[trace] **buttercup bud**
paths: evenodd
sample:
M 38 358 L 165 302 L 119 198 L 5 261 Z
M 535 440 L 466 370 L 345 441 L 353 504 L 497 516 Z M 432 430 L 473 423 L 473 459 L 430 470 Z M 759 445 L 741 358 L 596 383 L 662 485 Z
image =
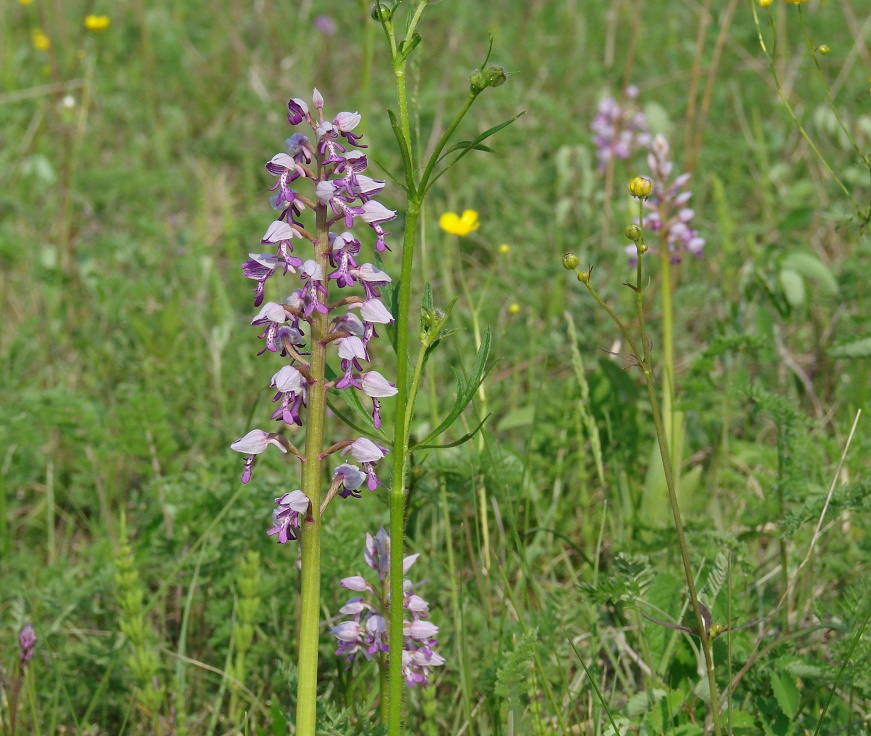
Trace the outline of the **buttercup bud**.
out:
M 392 11 L 390 7 L 385 3 L 374 3 L 371 7 L 371 15 L 372 19 L 377 21 L 381 19 L 387 21 L 391 19 Z M 379 6 L 380 8 L 380 19 L 379 16 Z
M 590 284 L 590 273 L 585 271 L 577 274 L 578 281 L 585 284 Z
M 641 227 L 637 224 L 628 224 L 624 230 L 624 234 L 626 238 L 632 241 L 638 241 L 642 236 L 643 232 Z
M 641 199 L 647 198 L 652 193 L 652 183 L 649 179 L 642 177 L 635 177 L 629 184 L 629 190 L 633 197 Z
M 772 4 L 773 0 L 757 0 L 757 3 L 760 7 L 765 8 L 769 7 Z
M 503 67 L 492 65 L 483 70 L 479 69 L 473 72 L 470 76 L 470 86 L 472 91 L 479 92 L 488 87 L 499 87 L 507 81 L 507 75 Z
M 823 44 L 819 46 L 818 45 L 817 49 L 821 55 L 826 55 L 830 52 L 830 48 L 827 44 Z
M 578 267 L 579 259 L 574 253 L 568 252 L 563 256 L 562 263 L 564 268 L 568 270 L 572 270 Z

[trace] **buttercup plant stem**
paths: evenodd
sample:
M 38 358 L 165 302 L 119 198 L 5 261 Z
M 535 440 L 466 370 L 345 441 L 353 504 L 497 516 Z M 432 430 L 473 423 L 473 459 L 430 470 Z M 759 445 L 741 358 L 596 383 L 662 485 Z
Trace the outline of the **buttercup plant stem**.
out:
M 645 195 L 632 187 L 645 180 L 634 179 L 629 190 L 639 199 L 639 227 L 637 237 L 633 237 L 637 252 L 635 285 L 631 287 L 636 295 L 636 310 L 640 333 L 641 352 L 636 346 L 623 323 L 601 298 L 592 285 L 589 272 L 578 273 L 578 279 L 585 285 L 592 296 L 612 318 L 632 351 L 633 360 L 642 370 L 652 412 L 673 518 L 689 596 L 697 622 L 696 632 L 702 645 L 710 696 L 710 714 L 716 736 L 722 736 L 718 696 L 712 652 L 712 641 L 708 629 L 708 618 L 703 615 L 696 588 L 676 490 L 675 475 L 672 465 L 668 437 L 656 394 L 650 356 L 650 344 L 644 316 L 644 292 L 642 286 L 642 256 L 648 248 L 643 242 L 643 200 L 650 192 L 649 185 Z M 576 270 L 578 259 L 574 254 L 566 254 L 563 261 L 565 268 Z
M 420 384 L 424 354 L 422 349 L 414 370 L 413 380 L 409 383 L 409 342 L 412 272 L 415 243 L 423 199 L 442 151 L 481 90 L 472 89 L 464 105 L 437 143 L 418 181 L 414 174 L 420 169 L 415 166 L 409 113 L 406 72 L 409 49 L 398 46 L 392 18 L 382 6 L 376 6 L 378 15 L 388 40 L 396 83 L 399 114 L 398 124 L 394 128 L 403 161 L 406 190 L 406 211 L 396 315 L 397 392 L 396 399 L 396 423 L 394 431 L 392 486 L 390 492 L 390 535 L 393 546 L 390 562 L 390 590 L 402 590 L 403 581 L 402 554 L 405 532 L 405 502 L 410 429 L 416 395 Z M 402 736 L 404 688 L 401 657 L 391 656 L 389 660 L 388 731 L 389 736 Z M 391 652 L 401 652 L 403 643 L 403 596 L 391 596 L 389 623 L 389 644 Z M 417 27 L 428 0 L 420 0 L 407 26 L 404 44 L 411 44 Z
M 754 21 L 760 46 L 768 61 L 772 76 L 779 96 L 788 114 L 805 141 L 823 166 L 853 206 L 862 222 L 867 225 L 871 218 L 871 205 L 866 212 L 862 207 L 853 197 L 842 181 L 832 169 L 828 162 L 816 146 L 805 129 L 799 121 L 783 90 L 775 62 L 778 56 L 776 47 L 777 36 L 773 18 L 769 10 L 765 8 L 773 33 L 772 51 L 769 51 L 762 34 L 762 30 L 759 21 L 756 2 L 752 4 Z M 801 18 L 801 10 L 800 5 L 798 11 Z M 863 160 L 867 165 L 867 160 L 863 156 Z M 828 98 L 828 88 L 826 87 Z

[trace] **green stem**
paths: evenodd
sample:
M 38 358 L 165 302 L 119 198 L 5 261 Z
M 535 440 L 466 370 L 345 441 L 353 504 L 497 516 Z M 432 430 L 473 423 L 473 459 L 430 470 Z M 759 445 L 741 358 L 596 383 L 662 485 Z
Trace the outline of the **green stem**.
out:
M 391 655 L 389 659 L 389 690 L 388 735 L 402 736 L 403 698 L 404 694 L 402 671 L 403 629 L 403 555 L 407 459 L 409 444 L 408 433 L 410 422 L 413 395 L 409 383 L 409 363 L 408 352 L 412 270 L 414 242 L 420 210 L 420 200 L 415 196 L 409 195 L 404 236 L 396 328 L 397 332 L 397 372 L 396 421 L 394 433 L 392 486 L 390 493 L 390 531 L 391 543 L 390 566 L 390 590 L 399 594 L 391 594 L 389 617 L 389 643 Z
M 716 736 L 721 736 L 722 731 L 712 652 L 712 641 L 709 637 L 695 585 L 688 548 L 682 522 L 668 440 L 656 395 L 651 365 L 648 335 L 645 322 L 642 283 L 642 263 L 643 243 L 637 241 L 638 255 L 636 269 L 636 284 L 632 287 L 636 294 L 636 308 L 640 331 L 641 353 L 637 348 L 623 323 L 594 290 L 588 277 L 584 282 L 593 297 L 612 318 L 622 334 L 643 372 L 654 422 L 671 507 L 688 591 L 698 626 L 697 633 L 701 642 L 704 655 L 711 702 L 711 716 Z
M 675 476 L 675 483 L 679 484 L 680 476 L 679 439 L 677 435 L 678 430 L 674 407 L 674 379 L 673 310 L 670 253 L 665 228 L 660 233 L 660 252 L 662 287 L 662 307 L 663 369 L 662 382 L 663 414 L 668 424 L 670 445 L 672 450 L 671 461 Z
M 428 188 L 430 178 L 442 152 L 460 123 L 471 107 L 480 91 L 470 90 L 469 95 L 463 107 L 452 122 L 445 131 L 434 148 L 426 167 L 421 177 L 418 192 L 423 196 L 426 192 Z
M 653 416 L 675 527 L 687 585 L 697 624 L 697 633 L 701 642 L 705 660 L 711 703 L 711 714 L 716 736 L 721 736 L 722 730 L 720 721 L 719 704 L 712 652 L 712 643 L 708 633 L 695 586 L 689 553 L 683 526 L 667 437 L 655 392 L 654 382 L 650 365 L 649 345 L 643 311 L 643 292 L 641 288 L 641 253 L 639 253 L 637 271 L 636 295 L 637 311 L 644 354 L 641 363 Z
M 484 570 L 489 574 L 491 565 L 487 487 L 484 478 L 483 473 L 479 473 L 475 481 L 478 485 L 479 524 L 481 531 L 481 542 L 483 549 L 483 558 Z M 471 311 L 472 323 L 476 354 L 482 344 L 480 316 L 481 302 L 476 303 L 473 298 L 461 265 L 459 272 L 460 280 Z M 488 404 L 483 379 L 478 388 L 479 408 L 478 415 L 479 421 L 483 421 L 488 415 Z M 478 456 L 482 458 L 486 445 L 485 434 L 483 428 L 478 434 L 476 441 Z M 485 285 L 482 293 L 489 293 Z
M 821 67 L 818 56 L 818 51 L 809 34 L 805 20 L 804 14 L 799 5 L 798 9 L 801 27 L 812 58 L 814 63 L 830 108 L 833 113 L 838 124 L 847 139 L 850 143 L 865 166 L 871 169 L 871 156 L 864 154 L 849 129 L 844 122 L 832 97 L 831 92 Z
M 309 387 L 306 433 L 305 461 L 303 465 L 302 490 L 311 502 L 311 513 L 302 525 L 300 540 L 302 554 L 301 571 L 301 585 L 296 732 L 298 736 L 315 736 L 316 720 L 320 598 L 321 534 L 320 508 L 322 461 L 320 457 L 324 444 L 326 409 L 326 345 L 324 341 L 328 327 L 328 316 L 315 310 L 311 321 L 310 370 L 315 382 Z M 315 247 L 315 259 L 327 273 L 329 248 L 326 206 L 318 205 L 316 212 L 318 242 Z
M 769 53 L 764 41 L 759 23 L 755 2 L 753 8 L 754 21 L 756 25 L 759 43 L 769 62 L 769 66 L 780 98 L 788 114 L 802 136 L 817 158 L 854 207 L 862 221 L 867 223 L 871 217 L 871 206 L 867 214 L 849 192 L 844 184 L 831 168 L 826 159 L 817 148 L 802 125 L 798 120 L 792 107 L 788 102 L 775 66 L 776 48 Z M 769 20 L 774 31 L 774 23 L 769 12 Z

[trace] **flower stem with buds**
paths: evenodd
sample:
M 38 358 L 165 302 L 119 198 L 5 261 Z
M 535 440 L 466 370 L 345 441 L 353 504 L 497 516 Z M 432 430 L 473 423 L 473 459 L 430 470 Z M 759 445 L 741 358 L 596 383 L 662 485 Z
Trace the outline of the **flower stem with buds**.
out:
M 696 588 L 678 500 L 672 456 L 669 451 L 669 441 L 656 393 L 651 361 L 650 346 L 644 315 L 644 291 L 642 287 L 642 256 L 648 248 L 643 242 L 643 231 L 631 232 L 627 228 L 627 233 L 634 242 L 637 250 L 636 275 L 635 284 L 630 286 L 636 294 L 636 310 L 640 333 L 641 351 L 631 338 L 626 327 L 620 319 L 602 299 L 592 285 L 589 272 L 578 272 L 578 278 L 587 288 L 592 296 L 612 318 L 632 351 L 632 359 L 642 370 L 652 412 L 673 518 L 689 596 L 697 622 L 696 632 L 701 642 L 704 657 L 710 695 L 711 708 L 710 712 L 715 734 L 721 736 L 722 730 L 712 650 L 712 641 Z M 578 259 L 572 253 L 563 257 L 563 265 L 568 269 L 577 269 Z M 638 187 L 637 180 L 633 180 L 629 191 L 641 201 L 647 194 Z M 643 225 L 643 211 L 640 206 L 640 221 Z

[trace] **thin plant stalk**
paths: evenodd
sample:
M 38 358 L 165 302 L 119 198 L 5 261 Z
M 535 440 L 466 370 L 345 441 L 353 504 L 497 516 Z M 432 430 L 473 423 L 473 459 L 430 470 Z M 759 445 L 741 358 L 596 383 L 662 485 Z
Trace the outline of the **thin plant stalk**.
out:
M 656 393 L 650 355 L 650 345 L 644 315 L 644 292 L 642 286 L 642 255 L 647 249 L 640 235 L 635 242 L 637 250 L 636 279 L 632 287 L 636 295 L 636 311 L 640 332 L 640 351 L 623 323 L 601 298 L 592 286 L 589 273 L 580 273 L 579 278 L 599 305 L 611 316 L 632 351 L 633 360 L 642 370 L 652 412 L 673 518 L 689 596 L 697 622 L 696 632 L 702 644 L 711 702 L 710 714 L 716 736 L 722 736 L 718 697 L 713 660 L 712 643 L 697 593 L 677 495 L 668 437 Z M 643 223 L 643 199 L 639 197 L 639 223 Z
M 674 406 L 675 391 L 674 386 L 675 377 L 674 346 L 673 294 L 671 270 L 671 252 L 669 247 L 667 230 L 663 228 L 660 232 L 660 254 L 662 289 L 662 338 L 663 342 L 662 355 L 662 393 L 663 415 L 666 419 L 671 450 L 670 460 L 676 483 L 680 480 L 680 443 L 678 435 L 679 428 Z
M 412 272 L 415 243 L 424 195 L 442 151 L 477 96 L 477 92 L 471 92 L 464 106 L 436 145 L 418 181 L 415 175 L 418 168 L 415 164 L 412 144 L 407 85 L 407 55 L 400 52 L 392 22 L 382 16 L 381 20 L 390 47 L 397 90 L 399 117 L 396 131 L 401 150 L 405 172 L 406 214 L 396 316 L 396 341 L 397 367 L 396 424 L 394 430 L 392 486 L 390 492 L 390 537 L 393 545 L 390 558 L 390 591 L 401 591 L 403 583 L 403 545 L 405 529 L 405 503 L 410 431 L 414 402 L 419 386 L 424 356 L 422 350 L 414 370 L 413 380 L 409 382 L 409 344 Z M 389 660 L 388 692 L 388 735 L 402 736 L 404 694 L 401 656 L 391 656 Z M 391 594 L 389 624 L 389 644 L 391 652 L 398 653 L 403 650 L 403 596 Z M 428 0 L 420 0 L 406 29 L 406 39 L 412 39 Z
M 871 205 L 866 212 L 862 207 L 853 197 L 842 181 L 832 169 L 827 160 L 818 149 L 798 119 L 784 92 L 777 70 L 775 61 L 777 57 L 776 40 L 776 31 L 773 18 L 768 14 L 770 25 L 775 34 L 772 50 L 769 52 L 762 34 L 755 2 L 752 6 L 759 44 L 768 61 L 772 76 L 779 96 L 789 116 L 805 141 L 833 180 L 839 187 L 855 209 L 862 222 L 866 225 L 871 219 Z

